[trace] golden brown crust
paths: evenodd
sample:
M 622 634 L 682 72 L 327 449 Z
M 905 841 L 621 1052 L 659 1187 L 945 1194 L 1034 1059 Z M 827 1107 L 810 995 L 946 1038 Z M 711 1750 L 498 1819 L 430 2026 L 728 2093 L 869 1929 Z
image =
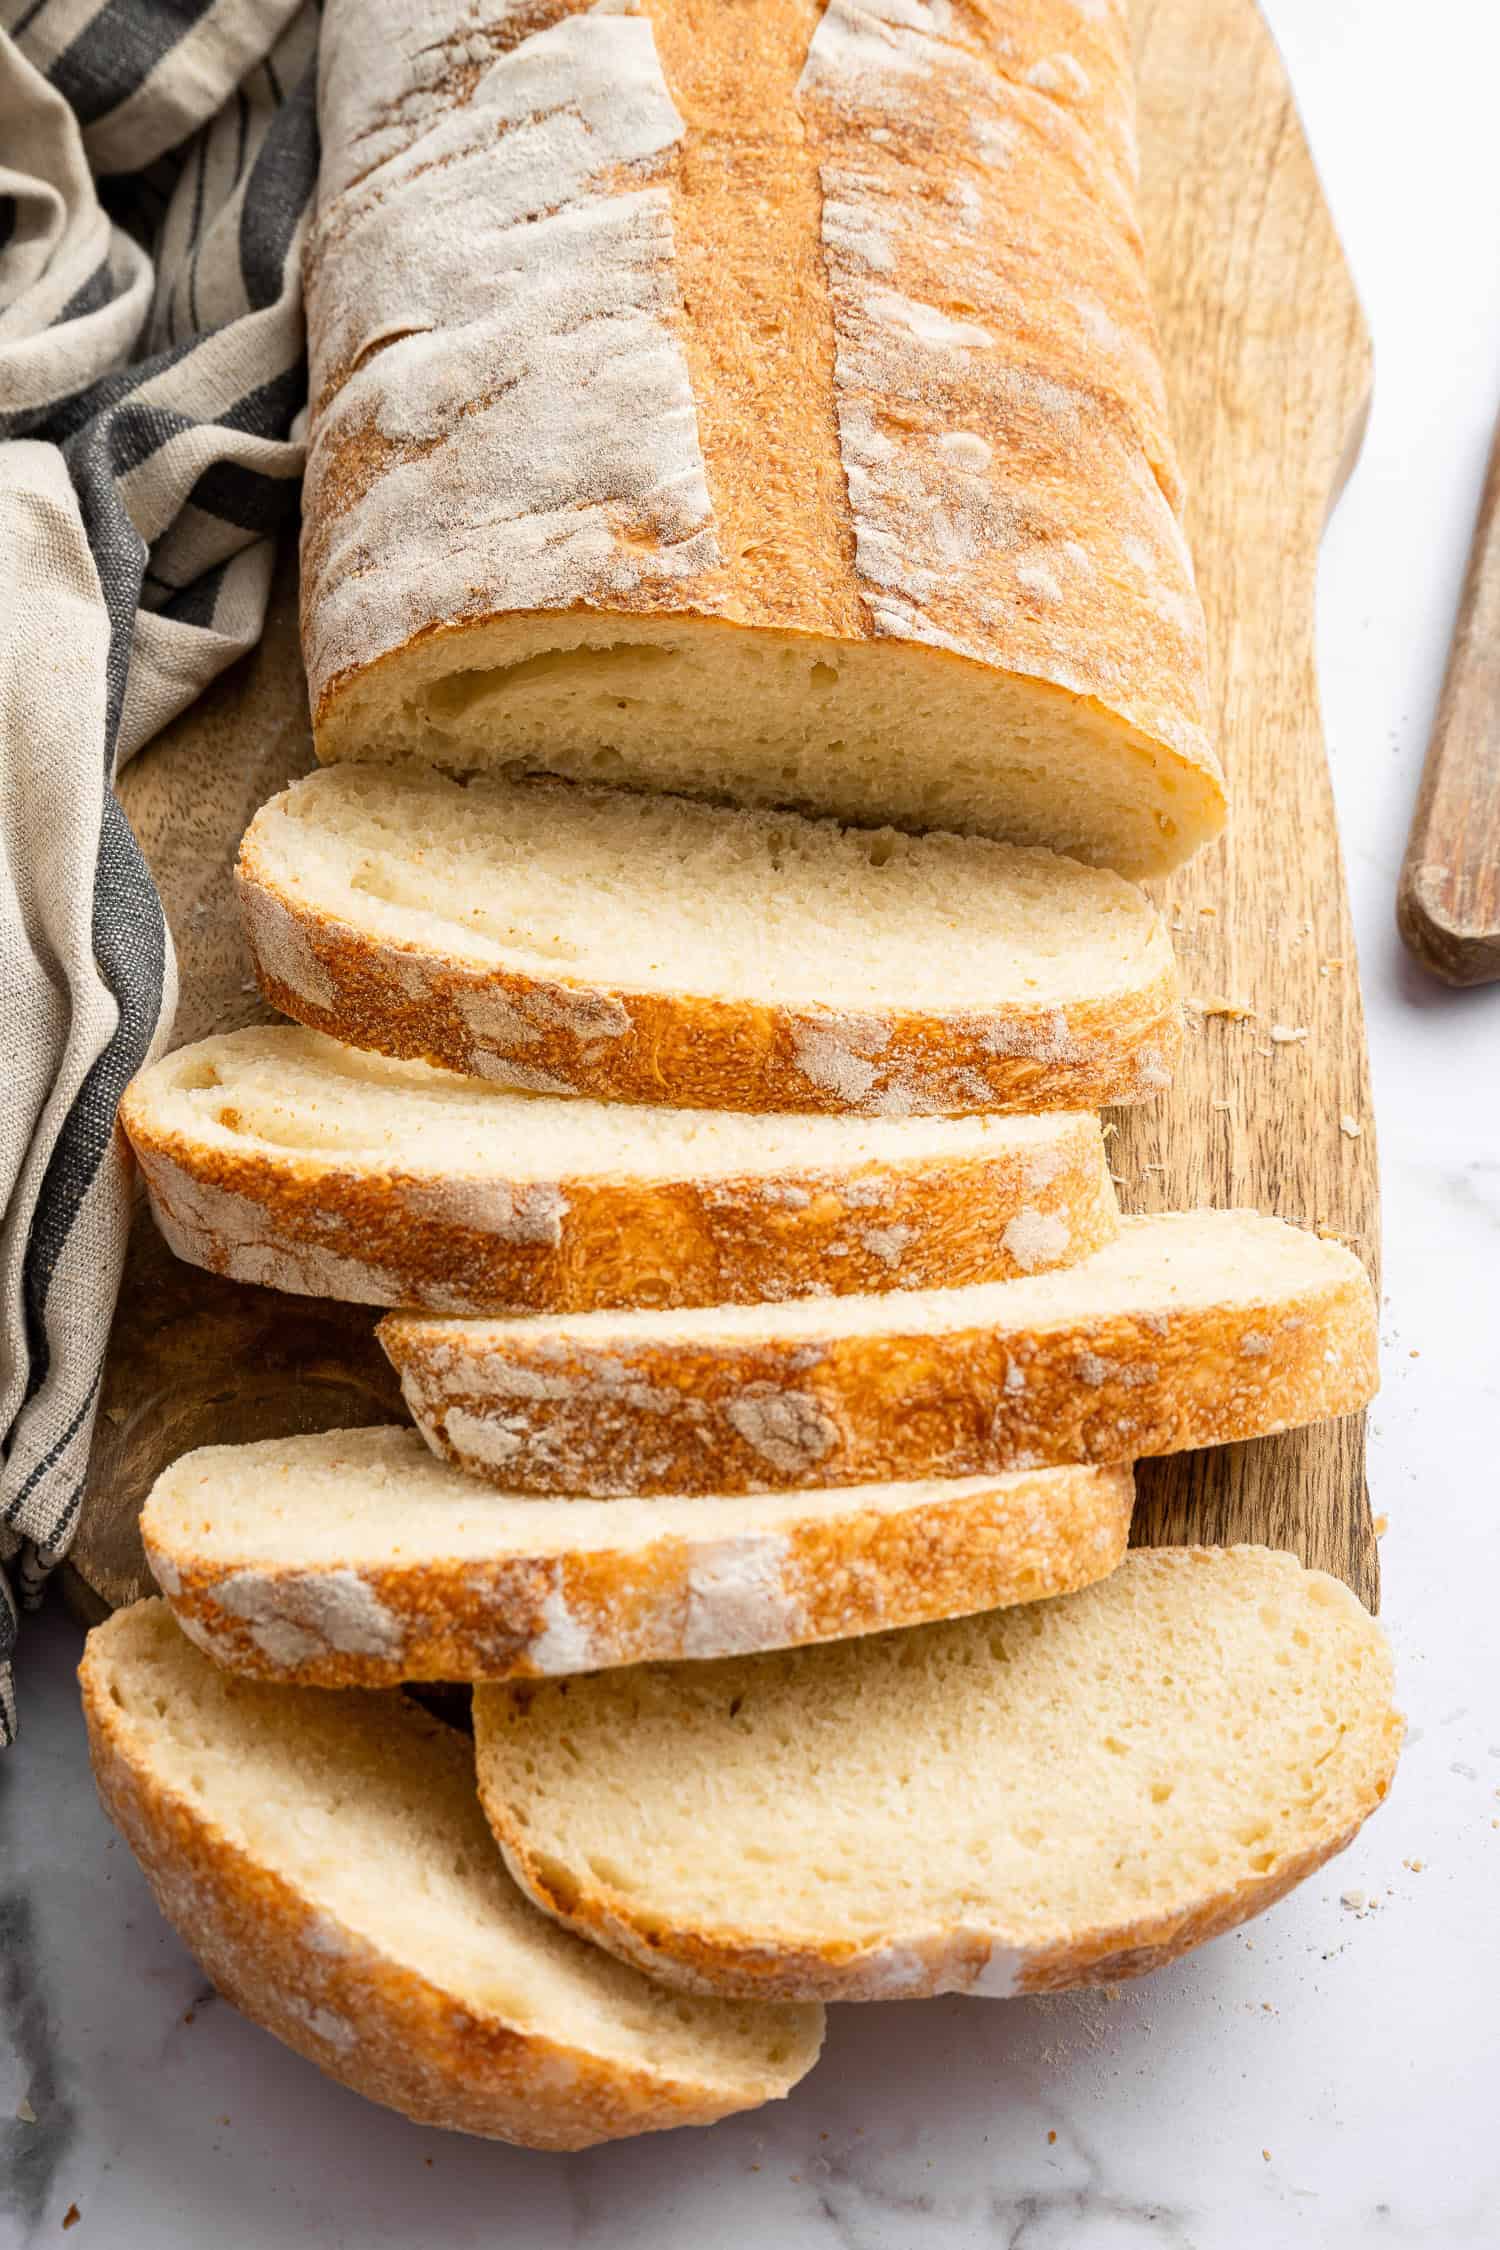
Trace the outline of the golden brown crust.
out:
M 638 992 L 468 969 L 441 953 L 391 945 L 334 916 L 311 912 L 257 861 L 253 827 L 243 846 L 236 880 L 259 982 L 271 1003 L 296 1020 L 357 1047 L 438 1064 L 500 1085 L 618 1102 L 768 1112 L 943 1114 L 1098 1108 L 1151 1100 L 1167 1087 L 1182 1044 L 1176 965 L 1164 960 L 1135 990 L 1057 1010 L 1008 1003 L 955 1015 L 899 1009 L 852 1012 L 669 992 Z
M 1366 1275 L 1350 1260 L 1321 1281 L 1263 1302 L 1069 1319 L 1035 1334 L 991 1329 L 837 1335 L 811 1342 L 739 1335 L 698 1345 L 692 1339 L 618 1338 L 595 1345 L 508 1330 L 500 1352 L 487 1347 L 485 1333 L 418 1315 L 387 1315 L 378 1331 L 415 1419 L 437 1452 L 511 1491 L 597 1495 L 778 1490 L 1135 1458 L 1250 1438 L 1356 1410 L 1377 1388 L 1375 1304 Z
M 336 1927 L 291 1885 L 232 1842 L 192 1801 L 165 1785 L 132 1752 L 128 1723 L 110 1696 L 105 1669 L 87 1646 L 79 1672 L 94 1775 L 105 1809 L 141 1864 L 161 1910 L 225 1996 L 251 2018 L 336 2080 L 416 2121 L 536 2148 L 576 2149 L 634 2133 L 709 2122 L 748 2105 L 744 2098 L 599 2056 L 478 2013 L 347 1930 Z M 766 2085 L 765 2099 L 786 2089 Z
M 147 1094 L 126 1092 L 120 1117 L 144 1173 L 158 1226 L 175 1254 L 210 1271 L 296 1293 L 470 1315 L 749 1302 L 1004 1278 L 1077 1260 L 1116 1237 L 1119 1215 L 1093 1117 L 1079 1117 L 1077 1133 L 1040 1163 L 1019 1148 L 981 1157 L 656 1180 L 606 1175 L 509 1182 L 347 1166 L 307 1152 L 224 1148 L 160 1124 Z
M 149 1501 L 141 1522 L 147 1556 L 183 1629 L 218 1663 L 254 1677 L 325 1687 L 394 1685 L 405 1679 L 496 1680 L 811 1643 L 1047 1598 L 1091 1583 L 1118 1566 L 1126 1551 L 1135 1484 L 1129 1467 L 1039 1471 L 992 1490 L 928 1500 L 897 1512 L 864 1506 L 719 1540 L 663 1536 L 625 1548 L 455 1559 L 418 1554 L 382 1567 L 327 1565 L 342 1582 L 356 1575 L 364 1590 L 359 1614 L 380 1619 L 381 1653 L 338 1648 L 315 1627 L 319 1571 L 195 1554 L 188 1535 L 160 1523 Z M 221 1591 L 232 1578 L 233 1612 L 222 1605 Z

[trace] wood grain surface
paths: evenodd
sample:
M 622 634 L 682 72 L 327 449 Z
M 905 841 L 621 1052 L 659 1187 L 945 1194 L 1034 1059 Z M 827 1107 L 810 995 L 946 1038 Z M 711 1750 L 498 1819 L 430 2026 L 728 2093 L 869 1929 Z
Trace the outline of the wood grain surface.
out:
M 1443 690 L 1437 711 L 1398 889 L 1397 920 L 1406 945 L 1430 971 L 1455 987 L 1500 980 L 1500 430 L 1497 426 L 1474 533 Z
M 1207 612 L 1220 745 L 1233 794 L 1230 834 L 1157 891 L 1173 925 L 1195 1026 L 1172 1094 L 1150 1110 L 1124 1113 L 1112 1146 L 1123 1200 L 1133 1209 L 1246 1204 L 1337 1234 L 1379 1275 L 1375 1141 L 1357 966 L 1317 698 L 1314 640 L 1316 555 L 1327 514 L 1353 463 L 1367 418 L 1371 370 L 1368 337 L 1278 54 L 1252 0 L 1137 0 L 1144 227 L 1178 440 L 1190 487 L 1188 526 Z M 1135 1539 L 1147 1543 L 1265 1541 L 1343 1577 L 1372 1609 L 1378 1605 L 1378 1561 L 1364 1478 L 1364 1416 L 1280 1438 L 1142 1466 Z
M 181 1452 L 205 1444 L 405 1418 L 395 1377 L 374 1339 L 375 1310 L 248 1287 L 182 1264 L 167 1251 L 138 1189 L 120 1299 L 104 1374 L 84 1516 L 62 1576 L 65 1595 L 89 1621 L 153 1588 L 137 1529 L 140 1509 L 159 1471 Z M 258 996 L 233 900 L 231 874 L 240 836 L 260 802 L 315 765 L 298 642 L 296 546 L 289 542 L 278 562 L 263 641 L 139 755 L 121 777 L 119 794 L 159 886 L 178 953 L 180 997 L 173 1044 L 275 1018 Z
M 1124 1113 L 1110 1148 L 1127 1208 L 1246 1203 L 1336 1233 L 1373 1265 L 1378 1253 L 1375 1152 L 1356 965 L 1317 703 L 1313 637 L 1315 564 L 1322 523 L 1357 449 L 1370 389 L 1368 341 L 1278 57 L 1252 0 L 1137 0 L 1145 228 L 1181 451 L 1191 487 L 1189 527 L 1209 619 L 1221 743 L 1235 798 L 1231 836 L 1161 887 L 1195 1006 L 1185 1059 L 1174 1091 L 1153 1109 Z M 148 1584 L 136 1528 L 138 1507 L 159 1467 L 192 1444 L 395 1418 L 399 1404 L 364 1310 L 278 1296 L 174 1266 L 142 1215 L 133 1236 L 93 1457 L 90 1499 L 69 1575 L 74 1600 L 92 1610 L 131 1598 Z M 145 753 L 125 777 L 121 793 L 165 896 L 182 968 L 181 1041 L 259 1018 L 227 888 L 235 844 L 256 803 L 312 763 L 295 633 L 292 572 L 282 567 L 263 646 Z M 1379 1577 L 1358 1417 L 1328 1428 L 1143 1466 L 1134 1538 L 1149 1543 L 1265 1541 L 1339 1574 L 1374 1608 Z

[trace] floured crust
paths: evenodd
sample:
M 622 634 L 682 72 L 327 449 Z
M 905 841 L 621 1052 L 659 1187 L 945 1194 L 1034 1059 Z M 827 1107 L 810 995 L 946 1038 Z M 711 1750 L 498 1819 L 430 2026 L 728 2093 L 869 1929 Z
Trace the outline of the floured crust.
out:
M 87 1646 L 79 1672 L 94 1775 L 104 1807 L 140 1862 L 160 1908 L 222 1993 L 240 2010 L 336 2080 L 418 2122 L 543 2149 L 574 2149 L 639 2132 L 703 2123 L 784 2093 L 800 2067 L 783 2082 L 731 2093 L 600 2056 L 480 2013 L 340 1925 L 223 1833 L 216 1823 L 133 1754 L 128 1723 L 110 1697 L 107 1665 Z
M 414 1417 L 435 1451 L 489 1481 L 520 1491 L 595 1495 L 775 1490 L 1136 1458 L 1256 1437 L 1356 1410 L 1377 1388 L 1375 1303 L 1358 1261 L 1332 1247 L 1323 1273 L 1245 1302 L 1142 1309 L 1050 1321 L 1034 1331 L 996 1324 L 778 1339 L 773 1332 L 695 1340 L 689 1327 L 679 1336 L 551 1337 L 508 1325 L 503 1334 L 414 1315 L 387 1315 L 378 1332 Z
M 1133 1499 L 1133 1472 L 1121 1468 L 1039 1471 L 977 1489 L 928 1490 L 898 1510 L 872 1504 L 871 1494 L 851 1494 L 848 1509 L 778 1517 L 766 1530 L 717 1535 L 709 1500 L 701 1536 L 683 1528 L 680 1510 L 671 1530 L 616 1545 L 596 1523 L 565 1551 L 528 1552 L 520 1535 L 497 1540 L 493 1555 L 450 1557 L 415 1540 L 381 1567 L 336 1561 L 283 1565 L 196 1547 L 178 1509 L 148 1502 L 141 1523 L 147 1557 L 184 1632 L 218 1663 L 251 1676 L 325 1687 L 394 1685 L 406 1679 L 542 1677 L 656 1660 L 701 1659 L 842 1637 L 1048 1597 L 1090 1583 L 1116 1567 L 1125 1554 Z M 201 1512 L 213 1515 L 210 1463 Z
M 1078 1259 L 1115 1237 L 1119 1216 L 1094 1118 L 1083 1118 L 1062 1148 L 984 1156 L 659 1179 L 604 1175 L 549 1180 L 457 1177 L 340 1162 L 325 1153 L 212 1145 L 160 1123 L 139 1081 L 122 1102 L 121 1119 L 145 1176 L 157 1225 L 176 1256 L 233 1278 L 296 1293 L 465 1315 L 763 1301 L 1009 1277 Z
M 955 10 L 936 0 L 764 0 L 752 15 L 655 0 L 648 16 L 488 4 L 472 15 L 402 0 L 371 86 L 341 66 L 322 87 L 323 176 L 307 280 L 315 376 L 304 537 L 304 635 L 320 755 L 384 755 L 415 746 L 432 683 L 531 657 L 566 613 L 630 621 L 669 646 L 676 629 L 803 639 L 811 657 L 881 644 L 916 701 L 941 672 L 969 686 L 1009 678 L 1038 726 L 1104 748 L 1142 816 L 1129 872 L 1174 865 L 1223 823 L 1223 783 L 1208 739 L 1203 621 L 1177 511 L 1181 498 L 1134 206 L 1134 101 L 1125 10 L 1053 0 Z M 824 766 L 778 799 L 852 815 L 840 789 L 841 725 L 829 727 Z M 572 744 L 525 744 L 540 764 L 575 773 L 612 743 L 603 718 Z M 352 49 L 353 0 L 330 8 L 325 45 Z M 710 754 L 674 787 L 724 787 Z M 726 696 L 717 733 L 744 733 L 748 716 Z M 974 825 L 1020 834 L 996 803 Z M 1058 816 L 1087 844 L 1088 806 Z M 503 712 L 483 758 L 506 758 Z
M 855 534 L 855 572 L 876 631 L 1006 668 L 1102 703 L 1190 764 L 1207 765 L 1202 616 L 1175 507 L 1181 496 L 1134 204 L 1134 91 L 1123 10 L 1086 17 L 1068 0 L 956 10 L 834 0 L 820 15 L 797 92 L 819 157 L 822 243 L 834 326 L 836 411 Z
M 310 908 L 258 861 L 253 826 L 243 846 L 235 880 L 258 977 L 267 999 L 292 1018 L 350 1044 L 440 1065 L 519 1090 L 679 1107 L 899 1116 L 1105 1107 L 1152 1100 L 1170 1085 L 1182 1038 L 1177 973 L 1166 945 L 1136 987 L 1097 1001 L 1038 1008 L 1010 1001 L 953 1015 L 910 1009 L 849 1010 L 606 987 L 465 966 L 441 952 L 390 943 L 351 922 Z

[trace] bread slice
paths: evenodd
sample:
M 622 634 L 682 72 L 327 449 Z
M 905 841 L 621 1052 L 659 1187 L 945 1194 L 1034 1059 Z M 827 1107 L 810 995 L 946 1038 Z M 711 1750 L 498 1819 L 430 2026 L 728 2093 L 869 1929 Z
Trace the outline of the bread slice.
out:
M 998 1997 L 1133 1977 L 1246 1920 L 1344 1847 L 1387 1792 L 1402 1740 L 1385 1637 L 1345 1586 L 1281 1553 L 1241 1548 L 1134 1550 L 1113 1577 L 1056 1601 L 808 1650 L 476 1690 L 474 1716 L 481 1797 L 508 1862 L 524 1889 L 558 1920 L 691 1991 L 865 2000 L 959 1991 Z
M 1080 1587 L 1117 1566 L 1125 1553 L 1134 1491 L 1130 1468 L 1072 1468 L 790 1495 L 621 1501 L 541 1500 L 499 1495 L 432 1458 L 415 1431 L 382 1427 L 197 1449 L 159 1477 L 140 1520 L 148 1560 L 183 1629 L 218 1662 L 254 1676 L 327 1687 L 549 1675 L 660 1659 L 712 1657 L 827 1639 L 1046 1597 Z
M 1143 874 L 1170 868 L 1223 825 L 1224 786 L 1210 740 L 1205 650 L 1137 217 L 1130 27 L 1125 7 L 1059 0 L 967 8 L 761 0 L 751 9 L 662 0 L 635 14 L 573 0 L 476 11 L 458 0 L 384 0 L 375 55 L 367 0 L 332 0 L 319 59 L 322 174 L 307 261 L 312 396 L 302 554 L 304 647 L 320 758 L 422 758 L 457 768 L 523 762 L 573 776 L 1020 837 Z
M 763 1306 L 472 1323 L 416 1314 L 388 1314 L 378 1331 L 414 1416 L 435 1451 L 514 1491 L 589 1495 L 790 1489 L 1136 1458 L 1264 1434 L 1359 1408 L 1376 1389 L 1376 1306 L 1365 1270 L 1342 1246 L 1251 1211 L 1201 1211 L 1124 1219 L 1115 1241 L 1069 1269 L 1009 1282 Z
M 423 1064 L 363 1053 L 296 1026 L 274 1026 L 202 1040 L 153 1064 L 127 1088 L 120 1114 L 147 1180 L 159 1227 L 178 1256 L 234 1277 L 310 1294 L 460 1313 L 571 1311 L 602 1307 L 755 1301 L 1017 1275 L 1075 1259 L 1114 1237 L 1119 1220 L 1098 1120 L 1091 1114 L 892 1119 L 643 1109 L 512 1093 Z
M 706 2122 L 785 2094 L 817 2059 L 821 2010 L 682 2001 L 556 1928 L 521 1898 L 499 1863 L 477 1802 L 468 1740 L 398 1695 L 312 1694 L 228 1677 L 188 1644 L 160 1601 L 124 1609 L 90 1634 L 80 1672 L 94 1771 L 104 1806 L 141 1862 L 162 1910 L 223 1992 L 248 2015 L 344 2084 L 419 2121 L 541 2148 L 576 2148 L 635 2132 Z
M 681 1107 L 906 1114 L 1097 1106 L 1146 1099 L 1167 1086 L 1179 1044 L 1177 981 L 1169 937 L 1153 905 L 1122 879 L 1047 853 L 943 834 L 915 836 L 543 781 L 477 777 L 466 788 L 440 774 L 343 765 L 308 777 L 262 808 L 242 841 L 238 891 L 263 990 L 287 1014 L 355 1045 L 420 1058 L 524 1090 Z

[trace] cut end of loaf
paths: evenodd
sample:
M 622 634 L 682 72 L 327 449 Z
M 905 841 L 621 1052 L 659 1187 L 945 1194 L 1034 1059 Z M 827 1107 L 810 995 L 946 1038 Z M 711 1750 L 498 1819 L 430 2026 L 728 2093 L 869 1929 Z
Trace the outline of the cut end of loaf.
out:
M 585 609 L 511 615 L 434 630 L 330 686 L 319 700 L 315 733 L 322 760 L 422 760 L 456 774 L 504 768 L 832 816 L 846 822 L 949 831 L 1039 845 L 1139 880 L 1170 871 L 1223 829 L 1226 800 L 1221 776 L 1208 756 L 1179 752 L 1139 731 L 1087 696 L 981 665 L 938 648 L 742 629 L 722 620 L 598 614 Z
M 1385 1638 L 1346 1588 L 1281 1553 L 1242 1548 L 1137 1551 L 1102 1584 L 1052 1603 L 834 1646 L 702 1667 L 655 1667 L 556 1686 L 480 1689 L 474 1703 L 481 1795 L 521 1884 L 560 1919 L 689 1989 L 867 1999 L 957 1990 L 995 1996 L 1134 1976 L 1247 1919 L 1344 1846 L 1387 1793 L 1402 1738 Z M 710 1787 L 715 1819 L 696 1817 Z

